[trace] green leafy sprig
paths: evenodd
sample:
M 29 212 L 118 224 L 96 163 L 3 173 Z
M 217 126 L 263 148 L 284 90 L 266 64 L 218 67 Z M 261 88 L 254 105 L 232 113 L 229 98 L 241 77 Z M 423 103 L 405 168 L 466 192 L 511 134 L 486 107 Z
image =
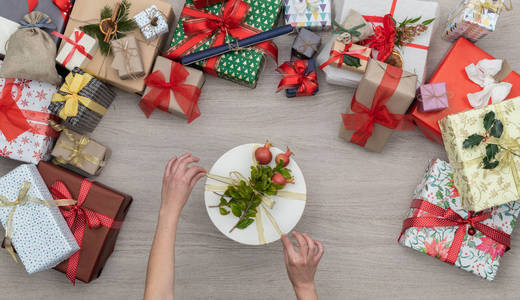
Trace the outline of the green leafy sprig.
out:
M 423 21 L 419 23 L 422 17 L 418 17 L 416 18 L 407 18 L 403 21 L 399 22 L 393 19 L 396 26 L 396 31 L 395 44 L 400 47 L 404 45 L 413 41 L 415 37 L 426 31 L 428 25 L 432 23 L 436 19 L 434 18 Z
M 251 166 L 251 173 L 248 184 L 242 179 L 238 185 L 229 185 L 224 194 L 217 194 L 221 196 L 219 205 L 209 206 L 212 208 L 218 208 L 221 215 L 227 215 L 231 212 L 234 216 L 239 218 L 236 224 L 231 228 L 230 233 L 236 228 L 241 229 L 245 229 L 254 222 L 260 204 L 261 204 L 263 195 L 272 196 L 276 195 L 278 191 L 285 187 L 274 183 L 270 180 L 275 173 L 279 173 L 283 176 L 288 179 L 292 178 L 289 169 L 283 167 L 283 162 L 281 161 L 274 167 L 259 165 Z
M 361 24 L 348 29 L 347 29 L 343 27 L 338 23 L 334 20 L 332 21 L 333 25 L 337 28 L 334 29 L 332 33 L 335 34 L 349 33 L 351 36 L 355 37 L 359 37 L 361 36 L 361 32 L 357 30 L 362 28 L 367 25 L 365 24 Z
M 356 57 L 346 54 L 344 54 L 343 57 L 343 63 L 344 63 L 350 66 L 357 68 L 361 66 L 361 63 L 360 58 Z

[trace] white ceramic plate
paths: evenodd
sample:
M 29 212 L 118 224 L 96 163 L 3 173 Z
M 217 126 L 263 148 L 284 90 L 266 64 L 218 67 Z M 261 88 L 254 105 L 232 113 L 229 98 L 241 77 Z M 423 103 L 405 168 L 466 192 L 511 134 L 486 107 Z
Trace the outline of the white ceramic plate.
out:
M 218 229 L 225 235 L 231 239 L 243 244 L 252 245 L 261 245 L 256 221 L 245 229 L 235 229 L 230 234 L 230 230 L 236 223 L 239 219 L 232 214 L 224 215 L 220 214 L 218 208 L 211 208 L 208 206 L 218 205 L 220 197 L 213 192 L 209 191 L 205 191 L 205 203 L 209 217 Z M 253 150 L 260 144 L 244 144 L 231 149 L 218 159 L 209 172 L 211 174 L 227 177 L 231 171 L 237 171 L 247 178 L 250 176 L 250 167 L 255 163 L 253 160 Z M 273 195 L 272 199 L 276 201 L 273 209 L 266 208 L 273 217 L 280 229 L 282 233 L 288 233 L 294 228 L 302 216 L 305 206 L 305 201 L 277 197 Z M 288 166 L 296 184 L 287 184 L 283 191 L 306 194 L 306 184 L 302 173 L 292 156 Z M 258 213 L 261 217 L 264 230 L 265 243 L 269 243 L 279 240 L 280 236 L 266 214 L 263 208 L 259 208 Z M 274 159 L 276 155 L 284 152 L 277 148 L 271 146 L 271 151 L 273 155 L 273 160 L 270 165 L 274 167 Z M 225 185 L 220 182 L 207 177 L 206 184 L 217 185 Z

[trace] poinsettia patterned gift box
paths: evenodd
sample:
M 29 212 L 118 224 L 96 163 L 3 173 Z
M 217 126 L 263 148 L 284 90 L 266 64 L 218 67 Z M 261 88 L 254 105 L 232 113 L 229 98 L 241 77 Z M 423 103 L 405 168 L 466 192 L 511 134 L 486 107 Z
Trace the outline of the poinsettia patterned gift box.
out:
M 47 108 L 50 103 L 52 96 L 56 91 L 56 87 L 50 84 L 46 83 L 21 79 L 8 79 L 0 78 L 0 156 L 6 157 L 16 160 L 37 164 L 40 160 L 48 158 L 54 139 L 59 135 L 47 124 L 50 119 L 58 119 L 49 113 Z
M 403 224 L 403 230 L 398 241 L 403 245 L 427 254 L 491 281 L 495 278 L 501 258 L 509 248 L 510 236 L 516 223 L 520 208 L 520 201 L 511 202 L 479 213 L 473 213 L 462 208 L 460 197 L 454 185 L 452 168 L 448 163 L 438 159 L 430 162 L 429 166 L 421 182 L 415 190 L 411 207 Z

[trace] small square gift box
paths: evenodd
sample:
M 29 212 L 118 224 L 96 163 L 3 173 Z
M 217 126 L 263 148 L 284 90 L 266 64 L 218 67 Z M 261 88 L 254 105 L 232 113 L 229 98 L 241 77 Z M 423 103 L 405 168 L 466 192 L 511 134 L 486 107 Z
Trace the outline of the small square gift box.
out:
M 165 17 L 158 9 L 156 5 L 151 5 L 151 6 L 140 12 L 134 16 L 134 19 L 141 32 L 147 41 L 155 39 L 161 35 L 169 32 L 169 28 L 168 23 Z
M 329 30 L 331 26 L 332 15 L 331 12 L 331 0 L 284 0 L 285 4 L 285 25 L 289 24 L 296 28 L 308 28 L 314 30 Z
M 438 83 L 426 84 L 420 86 L 417 90 L 416 98 L 418 102 L 418 107 L 419 111 L 424 112 L 430 112 L 442 110 L 448 108 L 449 105 L 448 100 L 449 97 L 445 82 Z
M 347 109 L 347 113 L 342 115 L 343 123 L 340 129 L 340 137 L 350 142 L 375 152 L 381 152 L 394 130 L 413 130 L 413 126 L 407 119 L 405 115 L 410 105 L 415 97 L 417 78 L 415 74 L 409 73 L 399 68 L 374 60 L 370 60 L 365 74 L 353 96 L 351 104 Z
M 321 43 L 321 37 L 315 33 L 302 27 L 302 29 L 300 29 L 296 38 L 292 46 L 292 55 L 299 58 L 304 59 L 311 59 L 320 47 Z
M 0 156 L 29 163 L 37 164 L 41 160 L 47 160 L 53 144 L 59 134 L 48 125 L 49 120 L 57 120 L 57 118 L 49 113 L 47 108 L 51 101 L 52 96 L 56 91 L 56 87 L 48 83 L 19 79 L 5 78 L 0 78 L 0 122 Z
M 411 111 L 414 122 L 424 135 L 431 140 L 440 144 L 443 143 L 438 121 L 446 116 L 503 100 L 520 96 L 520 75 L 511 69 L 506 61 L 496 59 L 466 39 L 461 37 L 453 46 L 431 78 L 429 84 L 445 82 L 449 97 L 448 101 L 449 107 L 440 111 L 430 112 L 422 112 L 416 104 Z
M 473 42 L 475 42 L 486 36 L 490 33 L 494 32 L 500 15 L 504 9 L 508 10 L 512 10 L 512 2 L 510 0 L 511 8 L 505 5 L 506 0 L 462 0 L 455 10 L 451 12 L 442 34 L 443 39 L 454 41 L 463 36 Z
M 332 65 L 338 68 L 355 71 L 361 73 L 365 72 L 372 52 L 371 48 L 358 45 L 352 43 L 348 34 L 341 34 L 333 43 L 330 52 L 330 57 L 327 61 L 320 65 L 320 69 L 323 69 L 329 65 Z
M 446 151 L 454 172 L 455 185 L 461 194 L 462 204 L 468 210 L 479 211 L 520 199 L 520 97 L 500 103 L 447 116 L 439 122 Z
M 19 24 L 15 22 L 0 16 L 0 29 L 1 27 L 0 36 L 0 58 L 6 55 L 6 50 L 5 46 L 7 41 L 12 34 L 18 29 L 19 25 Z
M 111 153 L 110 149 L 86 136 L 77 133 L 64 127 L 64 126 L 51 121 L 51 126 L 57 131 L 61 133 L 51 153 L 53 158 L 52 162 L 57 165 L 61 165 L 81 175 L 86 177 L 99 175 L 104 167 Z
M 58 33 L 53 33 L 59 36 L 63 39 L 64 43 L 57 55 L 56 60 L 59 64 L 71 71 L 76 67 L 81 68 L 85 67 L 92 58 L 98 48 L 97 40 L 80 30 L 74 29 L 71 35 L 68 37 Z
M 201 89 L 205 81 L 204 73 L 194 68 L 184 66 L 181 64 L 163 57 L 158 56 L 153 71 L 145 80 L 147 86 L 144 95 L 140 101 L 139 106 L 148 118 L 156 108 L 188 119 L 188 124 L 201 115 L 198 105 Z
M 333 20 L 333 24 L 335 27 L 333 33 L 341 35 L 344 34 L 348 34 L 353 43 L 360 43 L 374 34 L 373 27 L 370 23 L 368 23 L 365 19 L 360 13 L 353 9 L 351 9 L 341 25 Z
M 5 230 L 4 246 L 14 259 L 21 262 L 29 274 L 51 269 L 80 249 L 59 210 L 58 205 L 71 205 L 76 201 L 66 200 L 54 201 L 35 165 L 25 164 L 16 168 L 4 176 L 0 178 L 0 221 Z
M 111 66 L 119 72 L 119 76 L 122 80 L 131 79 L 135 79 L 144 76 L 145 73 L 143 65 L 140 51 L 138 42 L 135 35 L 129 35 L 123 38 L 110 41 L 111 48 L 114 58 Z
M 67 278 L 74 284 L 76 279 L 87 283 L 99 277 L 107 261 L 114 249 L 122 225 L 132 202 L 132 197 L 114 190 L 99 183 L 91 181 L 62 168 L 46 162 L 41 162 L 37 167 L 45 184 L 55 199 L 73 199 L 77 201 L 74 205 L 59 208 L 75 238 L 81 250 L 76 251 L 66 260 L 57 265 L 55 269 L 66 274 Z
M 498 206 L 488 210 L 477 213 L 462 208 L 461 199 L 453 183 L 453 171 L 449 164 L 438 159 L 431 161 L 421 182 L 415 190 L 411 207 L 404 222 L 399 240 L 400 244 L 431 256 L 488 280 L 492 281 L 496 276 L 502 256 L 510 247 L 510 237 L 520 212 L 520 202 L 516 201 Z
M 309 60 L 299 60 L 286 62 L 278 67 L 277 71 L 281 73 L 283 77 L 279 84 L 277 92 L 286 89 L 286 96 L 289 98 L 305 96 L 313 96 L 319 91 L 319 87 L 315 63 L 315 59 Z
M 106 85 L 88 73 L 86 73 L 76 68 L 65 77 L 65 82 L 53 96 L 49 106 L 49 110 L 63 119 L 66 126 L 81 133 L 87 132 L 91 132 L 95 129 L 115 97 L 114 91 Z

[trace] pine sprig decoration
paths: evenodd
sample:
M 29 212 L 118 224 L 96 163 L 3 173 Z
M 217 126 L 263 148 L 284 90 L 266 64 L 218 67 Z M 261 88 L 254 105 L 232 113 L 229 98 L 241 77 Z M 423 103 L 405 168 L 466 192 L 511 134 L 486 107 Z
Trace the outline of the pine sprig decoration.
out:
M 104 6 L 100 13 L 100 22 L 95 24 L 90 24 L 80 27 L 80 29 L 90 36 L 95 37 L 98 41 L 101 53 L 105 56 L 109 54 L 110 50 L 110 46 L 109 42 L 105 42 L 106 34 L 102 32 L 100 24 L 103 20 L 110 19 L 113 17 L 114 12 L 114 8 L 108 6 Z M 122 0 L 116 14 L 115 19 L 116 27 L 117 29 L 114 34 L 110 36 L 110 40 L 123 38 L 126 34 L 125 33 L 133 30 L 137 28 L 137 26 L 133 19 L 129 19 L 129 11 L 131 4 L 128 0 Z
M 419 23 L 422 17 L 418 17 L 416 18 L 407 18 L 403 21 L 399 22 L 394 19 L 394 23 L 396 24 L 396 31 L 395 44 L 399 47 L 406 45 L 407 43 L 411 43 L 415 38 L 427 30 L 427 26 L 433 22 L 436 18 L 429 19 Z

